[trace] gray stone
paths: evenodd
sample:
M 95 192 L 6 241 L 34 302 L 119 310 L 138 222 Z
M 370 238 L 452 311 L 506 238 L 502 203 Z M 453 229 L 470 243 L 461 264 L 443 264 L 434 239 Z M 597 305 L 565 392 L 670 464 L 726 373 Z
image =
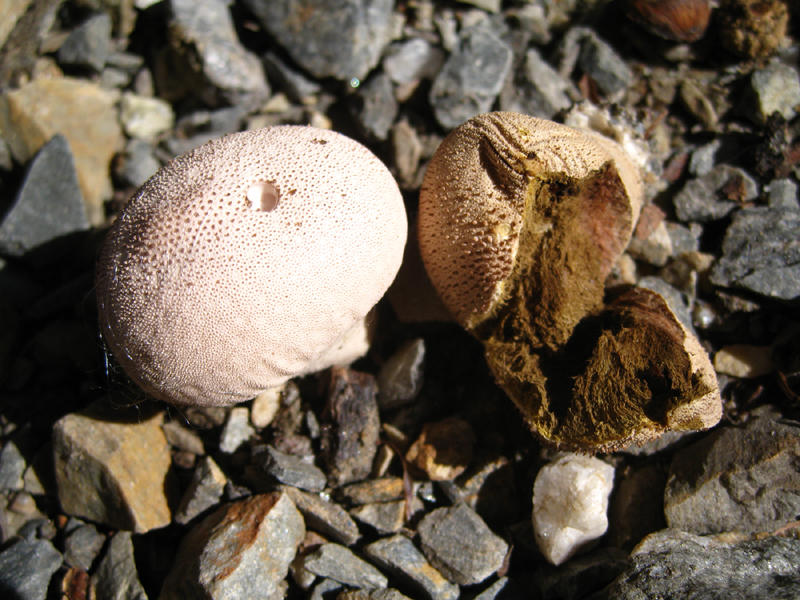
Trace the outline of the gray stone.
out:
M 638 468 L 625 470 L 616 484 L 609 509 L 609 540 L 614 546 L 630 550 L 647 535 L 666 526 L 663 507 L 664 490 L 667 476 L 665 469 L 655 464 L 648 464 Z
M 20 256 L 64 236 L 87 230 L 89 223 L 69 144 L 64 136 L 57 134 L 43 146 L 33 159 L 14 203 L 4 217 L 0 226 L 0 252 L 13 256 Z
M 543 566 L 536 570 L 534 577 L 535 585 L 539 593 L 536 597 L 542 600 L 581 600 L 587 598 L 596 598 L 592 593 L 602 589 L 630 564 L 627 552 L 614 548 L 602 548 L 589 554 L 575 558 L 557 568 L 550 565 Z
M 718 138 L 697 148 L 692 152 L 689 160 L 688 171 L 696 177 L 708 174 L 714 167 L 716 154 L 721 146 L 721 142 Z
M 415 338 L 404 343 L 382 366 L 378 375 L 379 405 L 382 410 L 388 410 L 402 406 L 414 400 L 422 387 L 423 379 L 425 351 L 425 344 L 423 338 Z
M 674 196 L 674 205 L 678 219 L 684 222 L 694 221 L 699 222 L 705 222 L 720 219 L 727 215 L 740 203 L 748 202 L 758 197 L 758 188 L 756 183 L 744 170 L 728 165 L 722 164 L 715 167 L 705 175 L 689 180 L 679 192 Z
M 321 446 L 323 458 L 326 464 L 328 483 L 334 487 L 366 478 L 371 471 L 373 460 L 378 447 L 380 432 L 380 422 L 377 399 L 377 383 L 372 375 L 347 369 L 335 368 L 332 372 L 329 392 L 322 418 L 322 431 Z
M 412 600 L 398 591 L 390 588 L 379 590 L 346 590 L 337 595 L 336 600 Z
M 516 600 L 517 596 L 509 596 L 508 590 L 509 586 L 509 581 L 507 577 L 501 577 L 496 581 L 476 596 L 475 596 L 473 600 L 493 600 L 504 599 L 508 597 Z
M 243 598 L 282 598 L 283 581 L 305 535 L 305 529 L 302 517 L 287 494 L 277 492 L 268 494 L 258 495 L 220 507 L 191 530 L 182 541 L 174 564 L 164 583 L 159 598 L 165 600 L 192 598 L 207 598 L 215 600 L 235 600 Z
M 210 457 L 204 456 L 196 466 L 189 486 L 184 493 L 174 518 L 176 522 L 183 524 L 187 523 L 206 510 L 219 502 L 224 492 L 227 479 L 222 471 Z
M 417 188 L 419 184 L 419 164 L 423 151 L 423 146 L 416 131 L 406 120 L 402 119 L 393 125 L 391 136 L 392 151 L 396 173 L 396 177 L 401 188 Z
M 687 227 L 678 223 L 670 222 L 665 222 L 665 226 L 671 242 L 672 250 L 672 257 L 678 257 L 685 253 L 698 251 L 699 247 L 699 237 L 702 230 L 698 224 L 691 227 Z
M 403 526 L 405 522 L 406 501 L 402 500 L 395 501 L 366 504 L 351 509 L 350 514 L 359 521 L 368 525 L 375 529 L 378 533 L 383 535 L 397 533 Z
M 737 212 L 726 232 L 722 247 L 722 256 L 711 269 L 710 279 L 715 285 L 747 289 L 761 295 L 784 300 L 791 300 L 800 297 L 800 247 L 797 243 L 797 233 L 800 229 L 800 210 L 781 208 L 756 207 L 743 209 Z
M 152 144 L 146 140 L 130 139 L 120 156 L 121 160 L 116 164 L 115 175 L 122 184 L 137 188 L 144 184 L 161 166 L 155 155 Z
M 302 103 L 308 100 L 320 92 L 321 88 L 320 84 L 304 75 L 304 74 L 290 66 L 273 52 L 268 52 L 263 58 L 264 64 L 269 78 L 271 82 L 287 95 L 288 98 L 297 103 Z
M 653 276 L 647 276 L 640 279 L 637 286 L 654 291 L 664 299 L 671 310 L 688 331 L 694 332 L 691 312 L 691 308 L 688 304 L 684 295 L 677 289 L 666 282 L 661 277 Z
M 767 598 L 778 600 L 790 600 L 800 596 L 800 576 L 796 567 L 800 562 L 800 539 L 773 536 L 762 539 L 729 544 L 714 539 L 668 529 L 649 535 L 631 555 L 632 565 L 623 571 L 602 594 L 592 597 L 619 600 L 642 600 L 646 598 L 725 600 L 732 598 L 747 600 L 760 600 Z
M 23 488 L 23 477 L 26 467 L 26 462 L 22 454 L 16 444 L 13 440 L 7 440 L 0 451 L 0 491 L 9 490 L 19 490 Z
M 668 526 L 699 534 L 717 533 L 734 531 L 751 533 L 773 531 L 796 519 L 800 511 L 800 427 L 786 422 L 779 422 L 766 415 L 753 419 L 740 428 L 728 427 L 714 431 L 697 442 L 677 452 L 672 462 L 664 496 L 664 510 Z
M 297 456 L 284 453 L 271 446 L 262 446 L 255 451 L 254 460 L 266 473 L 281 483 L 308 491 L 318 492 L 324 489 L 326 482 L 326 476 L 319 468 Z
M 783 179 L 777 179 L 770 182 L 768 192 L 768 205 L 772 208 L 786 208 L 798 210 L 800 206 L 798 202 L 798 184 L 787 177 Z
M 186 54 L 179 55 L 184 64 L 181 70 L 201 77 L 189 84 L 194 92 L 213 107 L 223 103 L 255 108 L 269 96 L 269 89 L 260 60 L 241 45 L 236 33 L 227 0 L 210 0 L 198 3 L 193 0 L 169 0 L 172 16 L 169 31 L 174 45 Z
M 94 406 L 81 413 L 68 414 L 55 423 L 53 430 L 54 466 L 60 504 L 65 512 L 119 529 L 143 532 L 162 527 L 172 522 L 166 493 L 167 477 L 171 464 L 169 448 L 161 428 L 163 413 L 147 416 L 138 411 L 132 413 L 130 422 L 125 421 L 125 413 L 121 411 L 110 412 L 102 406 Z
M 627 250 L 630 255 L 638 260 L 654 266 L 665 266 L 673 253 L 672 242 L 663 220 L 643 239 L 635 235 L 631 240 Z
M 140 581 L 134 557 L 134 551 L 131 533 L 119 531 L 112 536 L 105 553 L 90 581 L 93 597 L 98 599 L 109 600 L 144 600 L 148 598 Z
M 578 58 L 578 64 L 583 72 L 594 80 L 602 94 L 612 99 L 618 97 L 631 85 L 633 79 L 633 73 L 626 63 L 609 44 L 599 38 L 594 34 L 586 36 L 583 40 Z
M 111 19 L 108 14 L 102 13 L 90 17 L 71 32 L 58 50 L 58 61 L 63 65 L 86 67 L 98 72 L 102 70 L 108 58 L 111 48 L 111 34 L 112 26 Z
M 393 86 L 388 76 L 383 73 L 375 73 L 358 90 L 355 104 L 354 115 L 367 135 L 379 140 L 386 140 L 398 111 L 398 104 L 395 98 Z
M 433 78 L 441 67 L 444 61 L 444 55 L 441 50 L 422 38 L 416 37 L 402 42 L 394 43 L 390 46 L 382 63 L 384 71 L 393 82 L 400 85 L 412 84 L 426 78 Z
M 225 424 L 220 434 L 219 448 L 222 452 L 230 454 L 234 452 L 252 436 L 255 434 L 255 429 L 249 424 L 249 410 L 245 407 L 234 407 L 230 411 Z
M 62 564 L 62 557 L 49 541 L 41 540 L 26 540 L 22 539 L 4 549 L 0 554 L 0 590 L 6 598 L 17 600 L 45 600 L 50 579 Z
M 176 420 L 165 422 L 162 429 L 169 444 L 175 449 L 191 453 L 197 455 L 201 455 L 205 453 L 203 441 L 195 431 L 189 429 Z
M 796 114 L 796 109 L 800 95 L 800 75 L 796 69 L 782 62 L 778 59 L 773 59 L 764 67 L 753 72 L 750 81 L 754 102 L 753 102 L 755 110 L 747 113 L 759 123 L 765 123 L 772 113 L 778 112 L 785 120 L 791 120 Z
M 368 589 L 385 588 L 388 583 L 387 578 L 374 567 L 358 557 L 346 547 L 338 544 L 325 543 L 301 559 L 303 568 L 321 577 L 329 578 L 351 587 Z
M 435 79 L 431 89 L 429 99 L 438 122 L 446 129 L 452 129 L 475 115 L 488 111 L 501 90 L 512 63 L 512 50 L 487 24 L 464 29 L 460 34 L 458 46 L 449 57 Z
M 98 532 L 94 525 L 82 523 L 75 519 L 69 519 L 74 522 L 66 527 L 64 542 L 64 561 L 67 565 L 89 571 L 106 540 L 106 536 Z
M 309 596 L 309 600 L 325 600 L 330 597 L 332 593 L 341 590 L 344 586 L 339 582 L 333 579 L 322 579 L 314 586 Z
M 416 589 L 426 597 L 432 600 L 456 600 L 459 596 L 459 587 L 451 583 L 428 562 L 425 557 L 414 545 L 411 540 L 400 534 L 391 537 L 381 539 L 370 544 L 364 548 L 365 555 L 384 569 Z
M 265 28 L 278 42 L 298 65 L 318 78 L 333 77 L 343 81 L 363 80 L 377 63 L 391 36 L 391 24 L 394 0 L 272 0 L 268 2 L 260 0 L 246 0 L 245 3 Z
M 450 580 L 461 585 L 469 585 L 481 582 L 498 570 L 503 563 L 509 546 L 498 536 L 493 533 L 479 515 L 462 502 L 454 506 L 436 509 L 425 516 L 418 526 L 418 532 L 422 549 L 431 564 Z
M 518 514 L 521 496 L 517 490 L 513 465 L 505 456 L 483 456 L 464 473 L 452 481 L 439 481 L 437 484 L 453 504 L 463 502 L 472 509 L 489 521 L 503 521 L 510 514 Z
M 340 496 L 353 505 L 362 505 L 372 503 L 379 503 L 402 499 L 404 496 L 404 485 L 402 477 L 383 477 L 385 478 L 370 479 L 360 482 L 354 483 L 344 486 L 337 491 Z
M 357 525 L 346 511 L 339 505 L 328 501 L 315 494 L 305 492 L 289 486 L 282 488 L 291 498 L 304 517 L 308 528 L 348 546 L 352 545 L 359 539 L 360 535 Z
M 544 60 L 538 50 L 531 48 L 526 52 L 524 61 L 512 76 L 507 79 L 499 100 L 501 110 L 519 112 L 546 119 L 551 119 L 560 111 L 570 107 L 571 101 L 568 93 L 572 86 L 571 82 L 564 77 Z

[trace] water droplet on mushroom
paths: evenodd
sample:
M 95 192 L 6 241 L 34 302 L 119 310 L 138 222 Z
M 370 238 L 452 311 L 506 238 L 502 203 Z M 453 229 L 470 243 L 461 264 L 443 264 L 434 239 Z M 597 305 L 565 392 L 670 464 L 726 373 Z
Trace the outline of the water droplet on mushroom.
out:
M 248 205 L 256 210 L 267 211 L 273 211 L 277 206 L 279 198 L 279 193 L 276 186 L 269 182 L 258 182 L 249 188 L 246 195 Z

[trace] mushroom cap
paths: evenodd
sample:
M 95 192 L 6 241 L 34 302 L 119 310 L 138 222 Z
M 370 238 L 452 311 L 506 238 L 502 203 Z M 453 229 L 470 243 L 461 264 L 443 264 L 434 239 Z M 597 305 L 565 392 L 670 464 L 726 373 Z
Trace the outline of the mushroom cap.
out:
M 339 133 L 305 126 L 279 126 L 229 135 L 209 142 L 169 162 L 138 190 L 112 227 L 101 250 L 97 268 L 97 295 L 101 329 L 108 345 L 128 375 L 151 395 L 177 405 L 226 405 L 244 401 L 292 377 L 329 366 L 326 362 L 386 291 L 399 269 L 408 228 L 402 196 L 388 169 L 367 148 Z
M 638 168 L 617 143 L 597 133 L 577 129 L 550 121 L 512 112 L 493 112 L 476 116 L 452 131 L 440 145 L 428 165 L 420 194 L 418 237 L 425 268 L 446 306 L 461 324 L 470 328 L 489 314 L 502 292 L 502 284 L 511 274 L 519 245 L 529 179 L 538 177 L 583 179 L 610 163 L 614 166 L 624 187 L 629 205 L 629 216 L 623 249 L 631 235 L 642 204 L 643 192 Z

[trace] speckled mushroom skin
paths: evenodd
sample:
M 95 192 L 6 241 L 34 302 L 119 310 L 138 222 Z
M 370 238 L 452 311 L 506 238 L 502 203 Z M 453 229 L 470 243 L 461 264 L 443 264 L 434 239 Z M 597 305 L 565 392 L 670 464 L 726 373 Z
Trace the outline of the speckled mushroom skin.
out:
M 476 116 L 446 136 L 428 166 L 420 195 L 418 238 L 424 264 L 445 305 L 462 325 L 482 341 L 493 373 L 539 438 L 557 447 L 594 451 L 615 449 L 632 442 L 643 442 L 668 429 L 701 429 L 717 423 L 721 413 L 716 378 L 704 351 L 656 293 L 636 289 L 605 305 L 605 280 L 628 243 L 641 208 L 643 191 L 638 169 L 618 144 L 600 135 L 516 113 L 498 112 Z
M 330 366 L 324 358 L 361 322 L 392 282 L 401 262 L 408 224 L 400 191 L 385 166 L 361 144 L 335 132 L 302 126 L 282 126 L 239 133 L 214 140 L 168 163 L 135 194 L 109 232 L 97 264 L 97 293 L 101 330 L 110 349 L 125 370 L 147 393 L 171 403 L 191 405 L 227 405 L 246 400 L 297 375 Z

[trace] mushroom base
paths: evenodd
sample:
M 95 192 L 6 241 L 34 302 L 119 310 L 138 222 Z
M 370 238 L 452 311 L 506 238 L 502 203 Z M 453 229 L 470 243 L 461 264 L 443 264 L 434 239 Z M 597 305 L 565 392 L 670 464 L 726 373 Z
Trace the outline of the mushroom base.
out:
M 484 344 L 487 360 L 495 377 L 520 410 L 533 431 L 550 444 L 565 448 L 592 451 L 611 451 L 632 442 L 644 442 L 667 430 L 690 430 L 706 428 L 720 419 L 719 399 L 713 374 L 697 366 L 698 355 L 707 363 L 704 353 L 687 350 L 688 334 L 657 293 L 634 288 L 604 308 L 604 281 L 629 239 L 632 215 L 630 204 L 615 168 L 610 163 L 583 179 L 544 179 L 531 167 L 522 228 L 512 274 L 501 284 L 502 293 L 487 317 L 471 330 Z

